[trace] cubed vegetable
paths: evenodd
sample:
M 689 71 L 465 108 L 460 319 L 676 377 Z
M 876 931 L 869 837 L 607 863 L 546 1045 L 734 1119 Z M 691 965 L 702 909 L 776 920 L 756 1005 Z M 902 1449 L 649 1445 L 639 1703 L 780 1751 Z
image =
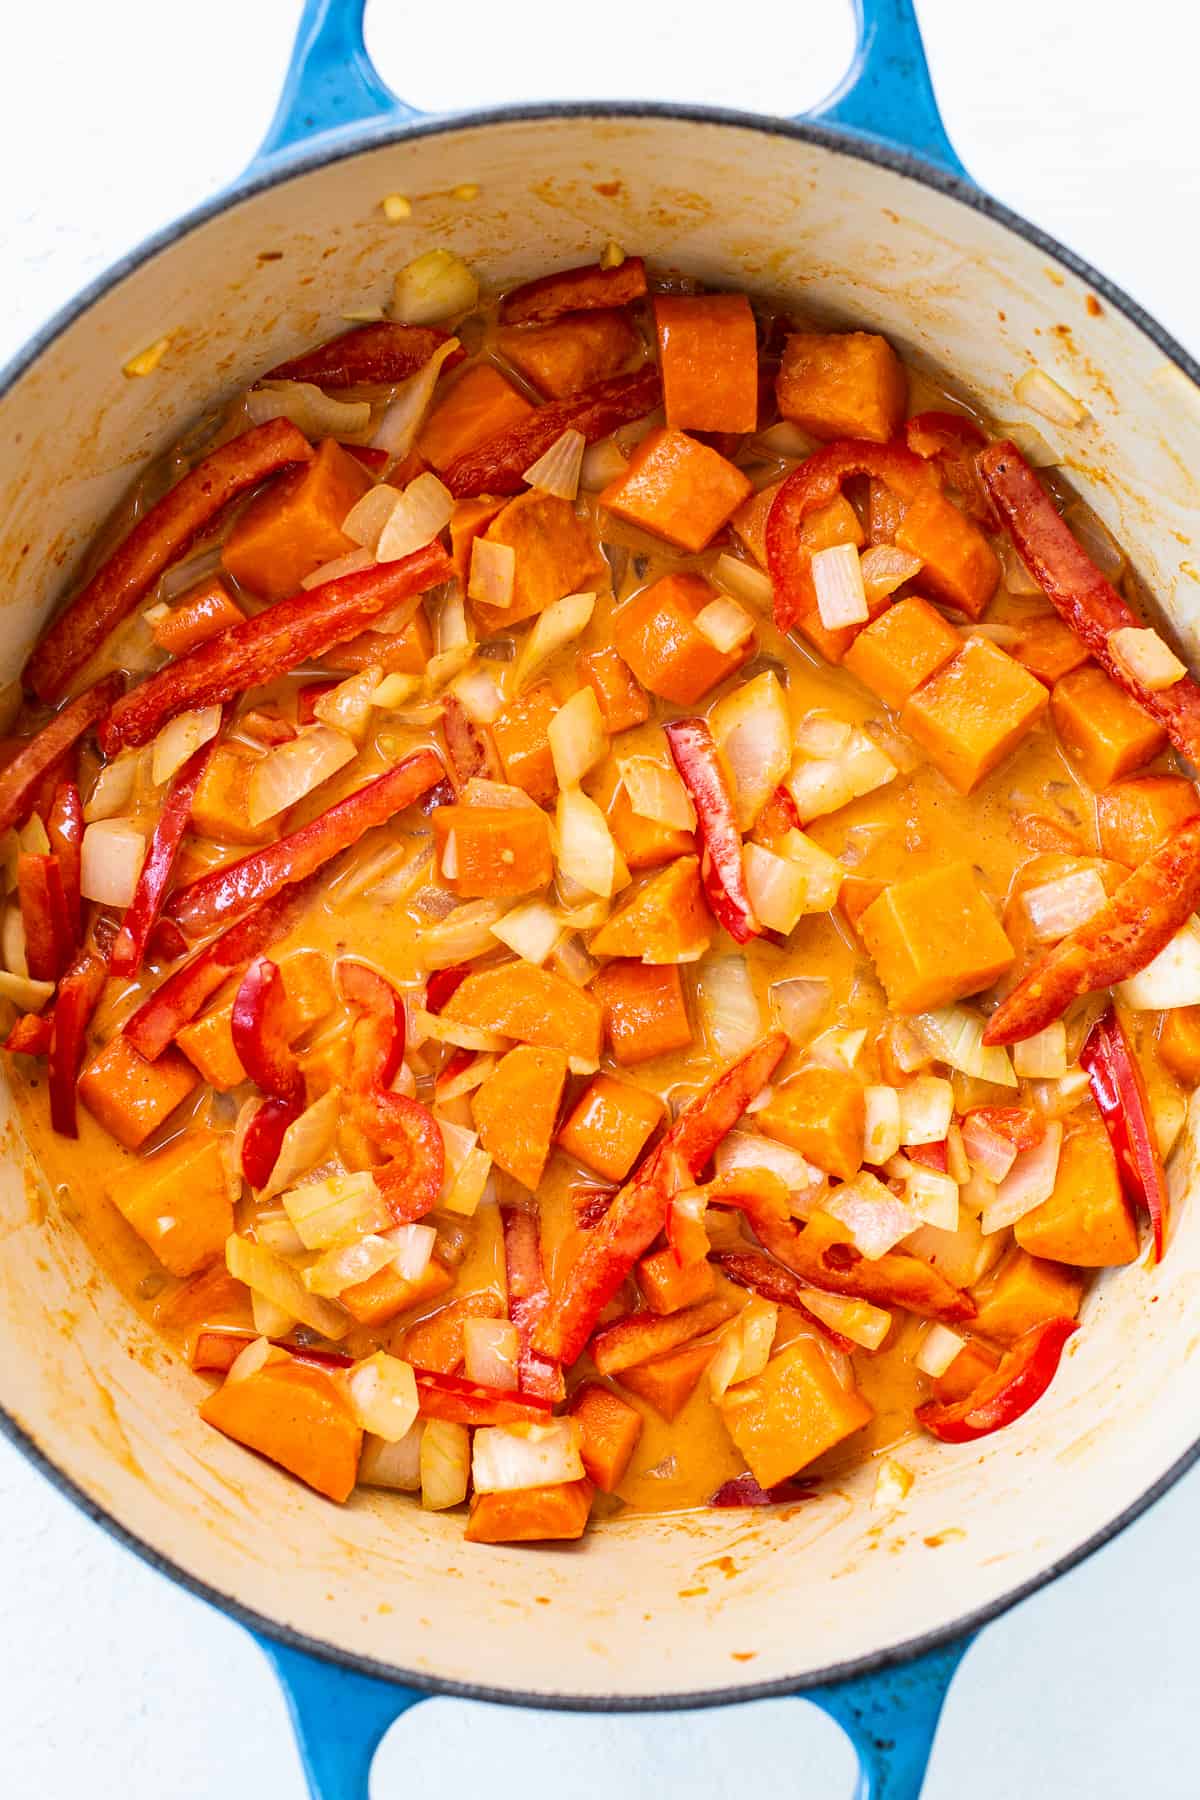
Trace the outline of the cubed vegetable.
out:
M 1165 1014 L 1157 1046 L 1160 1059 L 1172 1072 L 1189 1085 L 1200 1084 L 1200 1005 L 1173 1008 Z
M 465 371 L 436 404 L 419 432 L 416 448 L 427 463 L 440 472 L 461 456 L 528 418 L 534 410 L 529 401 L 491 363 L 479 363 Z
M 501 328 L 497 340 L 501 354 L 544 395 L 551 399 L 565 398 L 623 371 L 638 348 L 638 337 L 626 313 L 614 308 L 598 308 L 592 311 L 570 315 L 543 326 Z
M 229 1379 L 199 1407 L 202 1419 L 228 1436 L 269 1458 L 332 1500 L 345 1502 L 355 1486 L 363 1433 L 337 1384 L 326 1371 L 283 1356 L 270 1360 L 255 1373 L 239 1378 L 236 1365 Z
M 674 1249 L 669 1245 L 643 1258 L 637 1266 L 638 1285 L 646 1304 L 653 1313 L 667 1315 L 692 1307 L 708 1299 L 715 1289 L 715 1275 L 712 1265 L 706 1260 L 681 1265 Z
M 621 1385 L 645 1401 L 668 1422 L 674 1421 L 691 1398 L 717 1350 L 717 1343 L 709 1341 L 689 1344 L 668 1354 L 623 1371 L 619 1379 Z
M 1148 763 L 1163 748 L 1167 738 L 1164 728 L 1121 690 L 1097 665 L 1090 663 L 1060 680 L 1054 687 L 1051 702 L 1053 721 L 1065 749 L 1091 787 L 1099 790 Z
M 595 1382 L 588 1382 L 578 1389 L 571 1403 L 570 1411 L 579 1422 L 582 1432 L 580 1452 L 588 1478 L 604 1492 L 615 1493 L 623 1478 L 643 1430 L 643 1422 L 639 1413 L 611 1389 Z
M 233 1194 L 226 1152 L 232 1140 L 220 1138 L 210 1130 L 199 1128 L 188 1131 L 131 1171 L 123 1168 L 119 1177 L 108 1184 L 108 1197 L 172 1275 L 186 1277 L 223 1257 L 225 1241 L 233 1228 Z
M 979 619 L 996 591 L 1001 573 L 999 560 L 981 531 L 955 504 L 932 486 L 919 493 L 908 505 L 896 533 L 896 545 L 918 558 L 922 565 L 920 582 L 935 598 L 966 613 L 972 619 Z
M 749 479 L 716 451 L 679 431 L 665 426 L 649 432 L 635 450 L 624 472 L 603 491 L 598 499 L 617 516 L 690 552 L 703 549 L 752 491 Z
M 498 1319 L 504 1317 L 505 1307 L 500 1295 L 491 1289 L 483 1289 L 463 1295 L 408 1328 L 396 1342 L 396 1353 L 416 1368 L 447 1374 L 454 1372 L 464 1360 L 464 1331 L 468 1321 L 474 1319 Z
M 985 639 L 972 639 L 949 661 L 912 693 L 901 711 L 901 725 L 960 793 L 968 793 L 1016 747 L 1043 715 L 1048 704 L 1047 689 L 1000 648 Z
M 484 1149 L 501 1168 L 532 1191 L 540 1183 L 550 1150 L 567 1070 L 567 1057 L 564 1050 L 542 1046 L 522 1045 L 505 1054 L 471 1098 L 472 1115 Z
M 959 634 L 928 602 L 916 595 L 897 601 L 858 634 L 844 657 L 844 666 L 889 707 L 899 710 L 920 685 L 958 654 L 963 645 Z
M 908 386 L 906 371 L 884 337 L 864 332 L 828 333 L 803 332 L 787 337 L 776 385 L 780 413 L 819 439 L 850 437 L 884 443 L 896 435 L 904 416 Z
M 333 439 L 325 439 L 311 462 L 276 479 L 263 489 L 239 515 L 222 549 L 222 564 L 234 578 L 262 598 L 273 601 L 296 592 L 304 578 L 325 563 L 350 553 L 358 547 L 341 529 L 346 514 L 373 482 L 358 460 Z
M 79 1079 L 78 1094 L 85 1107 L 112 1136 L 129 1149 L 137 1150 L 196 1088 L 200 1079 L 191 1062 L 171 1046 L 152 1063 L 141 1057 L 123 1034 L 117 1033 L 86 1065 Z
M 990 986 L 1014 961 L 1015 953 L 968 864 L 960 861 L 889 885 L 862 913 L 857 925 L 894 1010 L 905 1014 L 931 1011 Z
M 614 1182 L 623 1181 L 663 1117 L 662 1103 L 655 1094 L 605 1074 L 595 1076 L 570 1114 L 558 1137 L 559 1147 L 599 1175 Z
M 972 1328 L 1003 1345 L 1011 1344 L 1033 1327 L 1055 1317 L 1077 1317 L 1087 1279 L 1081 1271 L 1058 1262 L 1044 1260 L 1016 1247 L 983 1289 L 977 1293 L 978 1312 Z
M 443 882 L 462 898 L 486 898 L 523 895 L 549 884 L 553 871 L 548 819 L 538 806 L 475 806 L 456 804 L 439 806 L 432 815 L 438 865 Z
M 870 1421 L 874 1411 L 856 1390 L 842 1386 L 822 1347 L 812 1338 L 800 1337 L 769 1361 L 759 1376 L 729 1388 L 719 1403 L 722 1418 L 735 1444 L 759 1484 L 767 1489 L 794 1474 Z
M 360 1325 L 378 1326 L 419 1305 L 426 1304 L 439 1297 L 453 1285 L 454 1277 L 445 1266 L 434 1258 L 427 1265 L 422 1275 L 413 1280 L 405 1278 L 393 1264 L 369 1278 L 342 1290 L 338 1299 Z
M 637 680 L 651 692 L 682 706 L 691 705 L 742 665 L 754 648 L 752 637 L 730 651 L 721 651 L 695 627 L 698 615 L 716 596 L 716 589 L 700 574 L 686 572 L 665 576 L 642 590 L 618 610 L 613 623 L 615 646 Z
M 1132 869 L 1139 867 L 1183 823 L 1200 813 L 1200 797 L 1194 784 L 1181 776 L 1151 775 L 1118 781 L 1096 796 L 1101 854 Z
M 261 845 L 273 841 L 281 828 L 282 814 L 251 823 L 249 802 L 251 776 L 262 760 L 262 754 L 242 744 L 219 743 L 211 754 L 193 799 L 190 828 L 195 835 L 228 845 Z
M 577 517 L 572 502 L 535 489 L 513 498 L 486 528 L 483 541 L 512 548 L 515 556 L 515 576 L 511 603 L 504 608 L 473 600 L 473 613 L 484 635 L 504 630 L 541 612 L 566 594 L 595 589 L 605 565 L 586 523 Z
M 465 1537 L 469 1542 L 485 1543 L 528 1542 L 579 1539 L 586 1527 L 594 1489 L 587 1477 L 573 1482 L 512 1491 L 477 1494 L 473 1497 Z
M 602 1006 L 604 1026 L 615 1058 L 623 1066 L 631 1066 L 689 1045 L 693 1039 L 678 965 L 648 965 L 624 959 L 611 962 L 594 978 L 593 989 Z
M 1131 1210 L 1124 1195 L 1114 1154 L 1100 1118 L 1090 1111 L 1069 1127 L 1061 1149 L 1052 1195 L 1017 1221 L 1014 1234 L 1019 1245 L 1034 1256 L 1089 1269 L 1131 1263 L 1138 1254 L 1138 1234 Z
M 633 893 L 629 894 L 590 941 L 590 954 L 600 957 L 639 957 L 647 964 L 689 963 L 699 960 L 711 943 L 712 920 L 704 901 L 697 857 L 682 857 L 646 879 Z
M 650 708 L 646 693 L 623 658 L 616 649 L 610 647 L 588 653 L 579 659 L 579 672 L 595 693 L 605 727 L 611 736 L 645 722 L 649 715 Z
M 863 1083 L 850 1072 L 816 1066 L 803 1070 L 773 1091 L 770 1101 L 757 1115 L 758 1128 L 767 1135 L 798 1150 L 818 1168 L 848 1181 L 862 1165 L 865 1122 L 865 1097 Z
M 755 321 L 747 298 L 739 294 L 707 295 L 657 295 L 653 301 L 668 426 L 687 430 L 741 434 L 755 431 L 758 408 L 758 359 Z
M 1010 654 L 1049 688 L 1088 661 L 1088 649 L 1070 625 L 1050 609 L 1039 610 L 1030 615 L 1024 613 L 1013 623 L 1020 627 L 1023 635 L 1010 646 Z
M 557 791 L 557 782 L 549 739 L 549 726 L 557 710 L 557 701 L 549 682 L 542 682 L 534 686 L 514 701 L 492 722 L 492 733 L 509 783 L 522 789 L 540 806 L 552 805 Z
M 600 1059 L 603 1019 L 599 1002 L 563 977 L 522 961 L 476 971 L 468 975 L 443 1007 L 442 1017 L 528 1043 L 566 1050 L 567 1054 L 595 1064 Z

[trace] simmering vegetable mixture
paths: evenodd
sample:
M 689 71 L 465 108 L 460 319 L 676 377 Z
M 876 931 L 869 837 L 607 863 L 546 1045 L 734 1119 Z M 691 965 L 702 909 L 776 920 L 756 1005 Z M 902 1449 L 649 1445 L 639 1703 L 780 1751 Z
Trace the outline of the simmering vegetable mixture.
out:
M 202 1419 L 339 1503 L 360 1484 L 408 1492 L 429 1510 L 463 1506 L 473 1542 L 572 1539 L 618 1509 L 791 1504 L 873 1456 L 881 1504 L 910 1487 L 902 1440 L 920 1431 L 959 1446 L 1019 1420 L 1053 1381 L 1095 1271 L 1163 1252 L 1168 1226 L 1163 1167 L 1200 1074 L 1200 689 L 1144 611 L 1144 591 L 1098 518 L 1069 493 L 1030 428 L 992 428 L 870 332 L 816 329 L 735 292 L 710 293 L 610 247 L 596 265 L 550 274 L 489 301 L 458 257 L 433 250 L 401 269 L 387 307 L 268 371 L 147 470 L 30 656 L 0 775 L 6 1047 L 29 1141 L 49 1184 L 130 1296 L 191 1359 Z M 1074 401 L 1037 370 L 1017 390 L 1069 431 Z

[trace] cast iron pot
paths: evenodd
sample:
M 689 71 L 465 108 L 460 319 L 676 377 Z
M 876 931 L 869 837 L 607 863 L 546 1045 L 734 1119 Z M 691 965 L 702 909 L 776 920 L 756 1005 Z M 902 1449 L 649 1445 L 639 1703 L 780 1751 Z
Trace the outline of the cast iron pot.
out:
M 7 1433 L 59 1486 L 131 1548 L 259 1634 L 287 1689 L 315 1800 L 365 1800 L 370 1756 L 391 1719 L 428 1693 L 578 1710 L 676 1708 L 803 1693 L 834 1715 L 855 1738 L 871 1800 L 916 1800 L 944 1690 L 971 1636 L 986 1621 L 1088 1554 L 1151 1504 L 1195 1459 L 1200 1392 L 1193 1300 L 1200 1274 L 1200 1205 L 1182 1205 L 1162 1270 L 1138 1266 L 1101 1281 L 1053 1390 L 1022 1423 L 973 1447 L 905 1446 L 918 1479 L 901 1514 L 871 1510 L 872 1471 L 783 1518 L 740 1512 L 611 1522 L 573 1551 L 465 1544 L 461 1522 L 365 1492 L 340 1511 L 204 1426 L 195 1412 L 202 1382 L 136 1318 L 58 1209 L 30 1206 L 18 1138 L 10 1128 L 0 1166 L 0 1399 Z M 1017 417 L 1013 379 L 1037 360 L 1086 402 L 1090 418 L 1067 436 L 1064 460 L 1081 490 L 1135 555 L 1184 637 L 1197 613 L 1196 572 L 1180 555 L 1199 505 L 1200 427 L 1194 362 L 1122 292 L 973 187 L 945 139 L 909 0 L 857 0 L 859 44 L 852 72 L 836 95 L 802 121 L 658 104 L 538 106 L 428 120 L 393 97 L 372 69 L 362 39 L 363 0 L 307 0 L 284 95 L 261 155 L 234 188 L 147 244 L 83 294 L 26 348 L 0 383 L 0 589 L 7 607 L 0 680 L 11 678 L 91 534 L 139 467 L 214 397 L 341 326 L 343 311 L 385 290 L 400 255 L 449 244 L 494 288 L 591 258 L 608 238 L 706 280 L 791 299 L 841 325 L 883 330 L 915 365 L 956 375 L 1004 422 Z M 126 358 L 170 331 L 170 360 L 153 380 L 124 379 Z M 401 236 L 383 221 L 378 202 L 392 190 L 424 196 Z M 1172 1175 L 1177 1198 L 1196 1185 L 1196 1109 Z M 482 187 L 473 205 L 450 198 L 467 181 Z

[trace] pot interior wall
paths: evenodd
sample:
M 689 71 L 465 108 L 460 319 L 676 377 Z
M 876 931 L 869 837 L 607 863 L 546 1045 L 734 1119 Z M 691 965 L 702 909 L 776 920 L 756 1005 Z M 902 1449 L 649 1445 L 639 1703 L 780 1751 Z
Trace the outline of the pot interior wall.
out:
M 678 1695 L 786 1680 L 895 1646 L 995 1601 L 1089 1540 L 1189 1450 L 1200 1414 L 1200 1369 L 1189 1311 L 1200 1275 L 1200 1207 L 1182 1207 L 1162 1272 L 1137 1267 L 1101 1283 L 1054 1390 L 1027 1420 L 994 1440 L 956 1451 L 916 1441 L 902 1453 L 919 1478 L 903 1510 L 872 1511 L 873 1470 L 782 1517 L 738 1513 L 609 1524 L 579 1550 L 481 1549 L 462 1542 L 462 1523 L 367 1494 L 339 1512 L 201 1425 L 194 1408 L 202 1384 L 143 1326 L 93 1263 L 56 1197 L 43 1195 L 10 1118 L 0 1179 L 0 1402 L 45 1455 L 96 1504 L 199 1582 L 323 1643 L 430 1677 L 558 1695 Z M 1189 644 L 1200 612 L 1190 538 L 1200 446 L 1195 390 L 1150 339 L 1067 270 L 981 212 L 864 160 L 761 128 L 677 118 L 577 116 L 461 127 L 364 152 L 252 195 L 153 255 L 60 334 L 0 402 L 2 681 L 11 679 L 82 547 L 141 464 L 219 397 L 387 294 L 392 270 L 425 247 L 451 245 L 493 286 L 592 256 L 607 238 L 709 281 L 752 286 L 836 323 L 883 329 L 909 358 L 975 395 L 1000 421 L 1020 418 L 1012 381 L 1037 361 L 1090 407 L 1087 423 L 1060 438 L 1075 482 L 1129 548 Z M 121 364 L 166 332 L 172 347 L 154 377 L 125 380 Z M 415 198 L 412 222 L 387 226 L 378 201 L 396 189 Z M 1178 1193 L 1191 1185 L 1198 1144 L 1190 1131 L 1173 1175 Z M 476 201 L 450 198 L 460 182 L 480 183 Z

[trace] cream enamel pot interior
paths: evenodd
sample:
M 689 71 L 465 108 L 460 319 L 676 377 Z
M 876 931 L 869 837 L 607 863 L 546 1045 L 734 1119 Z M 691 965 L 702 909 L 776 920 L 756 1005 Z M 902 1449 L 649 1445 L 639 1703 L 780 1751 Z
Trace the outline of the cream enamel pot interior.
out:
M 1053 1390 L 1024 1421 L 976 1446 L 906 1445 L 917 1480 L 902 1512 L 872 1511 L 873 1470 L 782 1518 L 741 1512 L 611 1522 L 576 1549 L 484 1548 L 463 1542 L 462 1523 L 366 1492 L 338 1510 L 201 1424 L 195 1406 L 203 1384 L 134 1315 L 29 1169 L 6 1095 L 7 1150 L 0 1173 L 0 1398 L 10 1435 L 84 1508 L 148 1558 L 264 1635 L 290 1687 L 315 1796 L 363 1797 L 370 1754 L 386 1723 L 425 1690 L 561 1707 L 665 1707 L 809 1691 L 857 1735 L 872 1796 L 915 1797 L 944 1685 L 973 1628 L 1104 1540 L 1154 1499 L 1196 1455 L 1200 1397 L 1194 1298 L 1200 1281 L 1200 1204 L 1180 1203 L 1163 1268 L 1135 1267 L 1099 1282 Z M 0 680 L 11 680 L 92 532 L 141 466 L 214 399 L 339 326 L 344 310 L 387 290 L 399 248 L 378 204 L 393 189 L 425 196 L 403 240 L 405 256 L 438 244 L 455 248 L 492 288 L 589 258 L 609 238 L 708 282 L 751 287 L 839 325 L 882 329 L 914 364 L 965 382 L 999 420 L 1018 418 L 1012 382 L 1036 360 L 1087 402 L 1088 421 L 1064 437 L 1065 468 L 1136 559 L 1184 640 L 1193 642 L 1200 590 L 1188 540 L 1199 503 L 1200 422 L 1194 365 L 1133 303 L 963 180 L 941 130 L 907 0 L 859 1 L 863 37 L 854 73 L 817 122 L 784 122 L 675 107 L 582 105 L 420 121 L 381 87 L 361 49 L 362 0 L 310 0 L 269 152 L 237 187 L 137 253 L 53 323 L 5 375 L 0 403 L 0 481 L 5 497 L 0 563 L 7 609 Z M 155 379 L 124 380 L 121 364 L 169 330 L 172 352 Z M 1171 1181 L 1183 1203 L 1200 1155 L 1200 1112 L 1195 1108 Z M 464 181 L 483 188 L 471 207 L 436 198 Z

